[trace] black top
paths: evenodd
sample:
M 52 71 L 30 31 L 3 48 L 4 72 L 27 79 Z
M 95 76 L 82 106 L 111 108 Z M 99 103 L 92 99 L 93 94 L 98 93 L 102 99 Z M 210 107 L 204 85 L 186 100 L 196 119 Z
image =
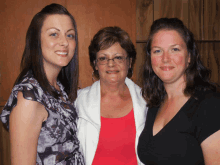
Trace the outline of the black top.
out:
M 38 140 L 37 150 L 37 154 L 36 165 L 71 165 L 75 164 L 80 165 L 84 165 L 84 161 L 82 153 L 79 150 L 79 141 L 76 135 L 77 129 L 76 121 L 77 119 L 77 114 L 75 109 L 71 102 L 68 100 L 68 96 L 64 90 L 64 88 L 61 83 L 57 82 L 58 86 L 59 84 L 60 91 L 56 91 L 62 95 L 57 99 L 52 96 L 43 90 L 36 79 L 33 76 L 32 72 L 28 72 L 23 78 L 22 81 L 15 85 L 7 102 L 0 116 L 1 121 L 9 128 L 9 116 L 11 112 L 17 103 L 17 96 L 19 91 L 23 93 L 23 97 L 28 100 L 30 100 L 38 102 L 44 106 L 48 113 L 48 119 L 42 123 L 42 126 Z
M 197 92 L 195 97 L 191 97 L 183 106 L 176 115 L 172 118 L 170 122 L 165 125 L 154 137 L 153 134 L 153 126 L 155 118 L 159 107 L 151 108 L 148 111 L 145 127 L 139 138 L 138 149 L 138 155 L 140 159 L 144 164 L 151 165 L 204 165 L 204 160 L 202 150 L 200 144 L 208 137 L 220 129 L 220 93 L 215 93 L 211 91 L 206 92 Z

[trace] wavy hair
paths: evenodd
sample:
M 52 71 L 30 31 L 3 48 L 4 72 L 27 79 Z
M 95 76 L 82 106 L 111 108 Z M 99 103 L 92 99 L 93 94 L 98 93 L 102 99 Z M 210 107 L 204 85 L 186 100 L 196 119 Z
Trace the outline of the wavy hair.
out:
M 53 3 L 45 7 L 38 13 L 34 16 L 31 22 L 26 35 L 26 43 L 22 58 L 20 67 L 21 71 L 15 83 L 16 84 L 21 81 L 23 76 L 29 71 L 32 71 L 34 77 L 39 83 L 42 88 L 56 98 L 60 95 L 52 88 L 46 76 L 45 71 L 43 65 L 43 58 L 41 46 L 41 29 L 45 20 L 47 16 L 57 14 L 65 15 L 69 16 L 72 22 L 75 31 L 75 35 L 76 45 L 74 56 L 67 66 L 63 67 L 58 75 L 58 79 L 64 87 L 64 89 L 68 95 L 70 101 L 74 101 L 76 99 L 77 95 L 78 73 L 78 39 L 76 23 L 72 15 L 68 12 L 66 8 L 61 5 Z
M 116 43 L 119 43 L 122 48 L 126 51 L 129 58 L 129 61 L 132 57 L 131 68 L 128 69 L 128 73 L 127 77 L 129 78 L 132 77 L 133 69 L 134 64 L 136 59 L 136 51 L 134 46 L 127 32 L 123 30 L 119 27 L 115 26 L 116 27 L 107 27 L 103 28 L 97 32 L 91 41 L 90 46 L 89 44 L 89 49 L 90 63 L 94 71 L 94 74 L 98 79 L 99 77 L 98 71 L 95 69 L 96 61 L 96 56 L 98 52 L 98 51 L 107 49 Z
M 186 86 L 183 93 L 187 96 L 193 96 L 197 90 L 201 91 L 205 91 L 210 89 L 212 90 L 216 90 L 216 86 L 210 82 L 211 71 L 205 67 L 202 63 L 199 52 L 197 48 L 195 40 L 192 32 L 184 25 L 182 21 L 177 18 L 161 18 L 154 21 L 151 27 L 149 36 L 145 47 L 146 53 L 145 63 L 143 67 L 142 82 L 142 94 L 148 104 L 147 107 L 155 107 L 159 106 L 163 102 L 166 95 L 166 92 L 164 87 L 163 82 L 154 72 L 152 68 L 151 61 L 151 46 L 154 35 L 158 32 L 162 30 L 174 30 L 178 32 L 184 41 L 187 47 L 187 50 L 190 56 L 190 62 L 188 66 L 185 71 L 186 79 Z

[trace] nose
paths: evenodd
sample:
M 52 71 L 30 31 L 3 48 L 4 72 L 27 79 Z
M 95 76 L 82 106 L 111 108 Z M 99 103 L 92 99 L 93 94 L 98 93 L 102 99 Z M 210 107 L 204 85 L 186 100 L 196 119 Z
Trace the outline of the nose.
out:
M 115 63 L 114 58 L 112 59 L 108 59 L 107 64 L 107 65 L 111 67 L 115 65 Z
M 61 36 L 60 41 L 60 45 L 63 46 L 67 47 L 69 44 L 69 43 L 66 37 L 65 36 Z
M 165 62 L 165 63 L 170 61 L 170 56 L 169 52 L 164 51 L 162 57 L 162 61 Z

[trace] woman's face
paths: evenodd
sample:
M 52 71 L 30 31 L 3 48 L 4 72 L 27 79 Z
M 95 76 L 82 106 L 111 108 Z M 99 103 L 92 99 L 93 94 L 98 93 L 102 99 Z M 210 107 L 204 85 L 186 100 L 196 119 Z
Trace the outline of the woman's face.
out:
M 130 68 L 131 66 L 131 59 L 127 58 L 127 54 L 125 50 L 121 47 L 119 43 L 115 43 L 110 47 L 104 50 L 101 50 L 97 53 L 96 58 L 97 60 L 95 66 L 96 64 L 96 70 L 98 70 L 100 81 L 109 84 L 121 84 L 125 82 L 125 79 L 128 73 L 129 66 Z M 105 64 L 104 64 L 100 61 L 106 61 Z M 110 59 L 114 59 L 114 61 L 112 60 Z
M 41 31 L 41 46 L 43 57 L 43 61 L 44 67 L 45 69 L 58 68 L 60 69 L 65 66 L 70 62 L 74 55 L 76 45 L 75 36 L 75 30 L 72 24 L 70 17 L 66 15 L 54 14 L 55 15 L 51 15 L 47 16 L 43 23 L 43 25 Z
M 185 82 L 185 71 L 190 61 L 190 56 L 187 50 L 187 48 L 186 44 L 183 39 L 177 31 L 173 30 L 161 30 L 154 34 L 154 35 L 152 39 L 151 50 L 151 62 L 153 70 L 158 77 L 166 84 L 174 83 L 178 82 L 180 83 Z

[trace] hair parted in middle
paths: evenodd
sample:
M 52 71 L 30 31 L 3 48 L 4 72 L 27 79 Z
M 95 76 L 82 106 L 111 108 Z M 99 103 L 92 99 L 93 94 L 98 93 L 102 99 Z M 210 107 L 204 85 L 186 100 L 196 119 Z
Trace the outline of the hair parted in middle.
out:
M 151 46 L 154 35 L 158 32 L 162 30 L 174 30 L 179 33 L 186 45 L 188 54 L 190 57 L 190 62 L 188 66 L 185 71 L 186 79 L 186 86 L 183 93 L 187 96 L 193 96 L 196 90 L 203 91 L 210 89 L 215 90 L 216 88 L 214 84 L 210 82 L 210 74 L 211 74 L 210 70 L 205 67 L 202 63 L 200 55 L 198 50 L 196 44 L 193 34 L 183 23 L 182 21 L 177 18 L 161 18 L 154 21 L 151 27 L 150 33 L 146 45 L 146 55 L 145 62 L 143 67 L 142 82 L 142 94 L 148 104 L 147 105 L 148 107 L 159 106 L 163 101 L 166 95 L 166 92 L 162 81 L 154 72 L 152 68 L 151 59 Z
M 126 52 L 129 60 L 132 59 L 131 66 L 131 68 L 129 68 L 127 77 L 129 78 L 132 77 L 133 69 L 134 64 L 136 59 L 136 51 L 134 46 L 127 32 L 121 29 L 120 27 L 115 26 L 113 27 L 107 27 L 103 28 L 97 32 L 91 41 L 90 46 L 89 44 L 89 49 L 90 63 L 94 71 L 94 74 L 98 79 L 99 77 L 98 71 L 95 69 L 96 63 L 96 57 L 97 53 L 101 50 L 104 50 L 109 48 L 116 43 L 119 43 L 120 45 Z
M 67 66 L 63 67 L 58 75 L 58 79 L 64 87 L 64 91 L 65 90 L 69 97 L 70 101 L 74 101 L 76 99 L 77 95 L 78 73 L 78 40 L 77 29 L 75 20 L 72 15 L 68 12 L 66 8 L 58 4 L 53 3 L 46 6 L 39 12 L 34 16 L 31 22 L 26 35 L 26 43 L 22 58 L 21 65 L 21 71 L 15 83 L 15 84 L 19 82 L 22 78 L 28 71 L 32 71 L 34 78 L 38 81 L 40 85 L 44 90 L 52 95 L 57 98 L 59 94 L 51 87 L 45 73 L 43 65 L 43 58 L 41 46 L 41 30 L 44 22 L 47 16 L 58 14 L 62 15 L 66 15 L 70 18 L 75 31 L 75 36 L 76 46 L 74 55 L 72 59 Z

